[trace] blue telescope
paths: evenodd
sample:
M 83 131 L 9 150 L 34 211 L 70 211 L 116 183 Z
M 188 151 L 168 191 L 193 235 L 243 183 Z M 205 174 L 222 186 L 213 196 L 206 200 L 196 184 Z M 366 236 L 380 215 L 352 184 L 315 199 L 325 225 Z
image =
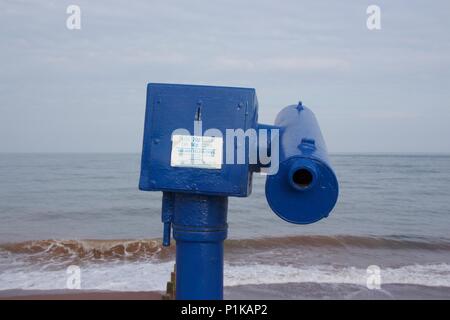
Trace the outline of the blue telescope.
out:
M 333 208 L 338 198 L 338 183 L 335 175 L 329 163 L 326 146 L 316 119 L 312 111 L 300 103 L 296 105 L 292 105 L 285 108 L 279 113 L 275 121 L 275 126 L 280 128 L 281 132 L 280 139 L 280 162 L 277 174 L 267 176 L 265 192 L 266 198 L 272 210 L 283 219 L 289 222 L 299 224 L 306 224 L 315 222 L 327 216 Z
M 162 191 L 163 245 L 168 246 L 172 235 L 176 242 L 176 299 L 223 299 L 223 242 L 227 236 L 228 196 L 247 197 L 251 192 L 253 172 L 267 171 L 265 194 L 270 207 L 278 216 L 291 223 L 306 224 L 318 221 L 330 213 L 338 199 L 338 182 L 329 162 L 326 147 L 318 124 L 312 111 L 300 103 L 286 107 L 278 115 L 273 125 L 258 124 L 258 102 L 255 89 L 243 88 L 149 83 L 147 87 L 147 98 L 139 189 L 147 191 Z

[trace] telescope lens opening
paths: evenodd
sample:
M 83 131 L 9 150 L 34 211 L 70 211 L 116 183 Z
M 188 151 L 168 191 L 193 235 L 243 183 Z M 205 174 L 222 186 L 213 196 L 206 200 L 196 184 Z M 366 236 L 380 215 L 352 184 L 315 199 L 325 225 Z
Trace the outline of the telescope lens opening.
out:
M 305 189 L 309 187 L 313 181 L 313 175 L 308 169 L 304 168 L 300 168 L 293 173 L 292 177 L 292 181 L 297 188 L 301 189 Z

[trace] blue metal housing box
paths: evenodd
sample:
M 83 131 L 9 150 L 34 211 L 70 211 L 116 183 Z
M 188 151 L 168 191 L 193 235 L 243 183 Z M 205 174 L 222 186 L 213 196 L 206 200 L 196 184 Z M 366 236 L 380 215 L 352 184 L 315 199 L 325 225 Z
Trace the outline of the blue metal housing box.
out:
M 219 130 L 223 137 L 223 149 L 221 154 L 225 156 L 225 137 L 226 129 L 240 129 L 245 130 L 257 127 L 257 112 L 258 104 L 255 90 L 251 88 L 243 88 L 150 83 L 147 87 L 147 96 L 143 148 L 142 152 L 140 181 L 139 186 L 140 190 L 153 191 L 186 192 L 197 194 L 244 197 L 250 195 L 252 174 L 250 166 L 247 161 L 243 164 L 225 164 L 223 156 L 221 168 L 217 169 L 171 166 L 172 138 L 173 132 L 178 129 L 186 129 L 194 136 L 194 121 L 201 117 L 203 132 L 208 129 L 214 128 Z

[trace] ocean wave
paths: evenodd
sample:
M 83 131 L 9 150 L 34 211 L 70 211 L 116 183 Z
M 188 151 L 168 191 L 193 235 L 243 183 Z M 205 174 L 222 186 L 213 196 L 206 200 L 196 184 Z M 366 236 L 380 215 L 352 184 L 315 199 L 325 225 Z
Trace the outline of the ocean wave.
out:
M 359 268 L 348 266 L 342 267 L 327 265 L 295 266 L 278 266 L 259 264 L 248 264 L 250 265 L 231 266 L 226 269 L 225 284 L 229 286 L 253 284 L 299 283 L 323 283 L 352 284 L 366 286 L 369 275 L 368 268 Z M 450 287 L 450 265 L 443 263 L 442 264 L 410 265 L 394 268 L 390 267 L 386 268 L 380 267 L 379 280 L 381 284 L 409 284 L 431 286 L 441 286 Z
M 450 265 L 446 259 L 426 260 L 418 250 L 435 251 L 438 257 L 446 256 L 450 250 L 450 242 L 445 239 L 429 239 L 394 236 L 384 237 L 362 237 L 345 235 L 337 236 L 304 236 L 281 237 L 253 239 L 227 240 L 224 281 L 226 286 L 289 283 L 328 283 L 364 285 L 367 278 L 367 265 L 378 262 L 380 266 L 381 284 L 407 284 L 450 287 Z M 16 243 L 0 244 L 0 290 L 15 289 L 64 289 L 67 281 L 67 267 L 72 264 L 80 266 L 82 273 L 82 289 L 137 291 L 144 290 L 163 290 L 174 265 L 175 246 L 163 247 L 159 239 L 141 239 L 137 240 L 41 240 Z M 390 251 L 397 250 L 400 259 L 399 263 L 391 263 L 384 259 L 385 251 L 371 252 L 378 249 Z M 289 260 L 281 259 L 279 255 L 296 257 Z M 408 261 L 404 255 L 405 250 L 411 250 L 407 255 L 412 255 Z M 363 247 L 362 255 L 357 253 L 356 247 Z M 315 259 L 323 255 L 325 259 Z M 336 257 L 347 257 L 343 260 Z M 370 259 L 362 259 L 368 255 Z
M 410 249 L 441 250 L 450 251 L 450 240 L 438 238 L 438 239 L 400 236 L 365 236 L 343 235 L 328 236 L 320 235 L 301 235 L 297 236 L 274 237 L 254 239 L 232 240 L 225 244 L 232 248 L 278 248 L 291 247 L 312 247 L 333 248 L 358 247 L 370 249 Z
M 77 259 L 85 261 L 90 260 L 100 261 L 121 260 L 146 259 L 150 258 L 164 261 L 174 257 L 174 246 L 168 247 L 163 247 L 160 239 L 139 239 L 135 240 L 40 240 L 0 244 L 0 251 L 15 255 L 26 256 L 32 259 L 63 259 L 72 260 Z M 357 247 L 369 249 L 412 250 L 433 250 L 450 251 L 450 241 L 446 239 L 430 239 L 395 236 L 379 237 L 369 237 L 345 235 L 330 236 L 314 235 L 304 235 L 300 236 L 293 236 L 247 239 L 234 239 L 225 241 L 226 252 L 240 252 L 248 250 L 257 251 L 288 248 L 299 249 L 318 248 L 348 248 Z
M 224 286 L 292 283 L 351 284 L 363 286 L 367 285 L 368 274 L 366 268 L 347 267 L 340 267 L 324 265 L 298 266 L 300 267 L 259 264 L 231 265 L 226 262 L 224 270 Z M 163 291 L 173 269 L 173 262 L 153 263 L 135 261 L 130 263 L 111 263 L 96 265 L 91 264 L 81 268 L 81 289 L 86 290 L 146 291 Z M 381 288 L 387 284 L 408 284 L 435 287 L 450 287 L 450 264 L 429 264 L 427 265 L 409 265 L 396 268 L 380 268 L 380 282 Z M 32 269 L 26 270 L 9 270 L 0 274 L 0 290 L 18 289 L 31 290 L 45 290 L 66 289 L 68 275 L 65 269 L 52 271 L 46 270 Z
M 39 240 L 14 243 L 0 244 L 0 251 L 32 260 L 55 259 L 66 260 L 71 263 L 78 260 L 85 261 L 94 260 L 92 261 L 128 260 L 132 260 L 144 258 L 153 258 L 161 260 L 170 259 L 173 255 L 173 247 L 169 248 L 163 247 L 159 239 L 152 239 L 148 240 Z

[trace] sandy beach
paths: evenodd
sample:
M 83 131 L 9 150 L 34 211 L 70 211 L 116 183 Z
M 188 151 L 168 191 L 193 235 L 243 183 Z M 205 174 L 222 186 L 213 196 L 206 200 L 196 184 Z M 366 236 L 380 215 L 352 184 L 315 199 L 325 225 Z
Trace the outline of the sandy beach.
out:
M 379 290 L 371 290 L 364 286 L 349 284 L 317 283 L 285 283 L 283 284 L 271 284 L 249 285 L 233 286 L 224 288 L 224 296 L 225 300 L 308 300 L 312 299 L 351 300 L 386 300 L 409 299 L 417 300 L 440 299 L 450 299 L 450 288 L 446 287 L 434 287 L 417 285 L 401 284 L 389 284 L 383 285 Z M 162 296 L 163 292 L 159 291 L 128 291 L 64 290 L 5 290 L 0 292 L 0 300 L 160 300 Z
M 160 300 L 162 296 L 162 292 L 155 291 L 145 292 L 110 291 L 90 291 L 58 290 L 46 291 L 44 290 L 7 290 L 3 291 L 0 291 L 0 300 Z

